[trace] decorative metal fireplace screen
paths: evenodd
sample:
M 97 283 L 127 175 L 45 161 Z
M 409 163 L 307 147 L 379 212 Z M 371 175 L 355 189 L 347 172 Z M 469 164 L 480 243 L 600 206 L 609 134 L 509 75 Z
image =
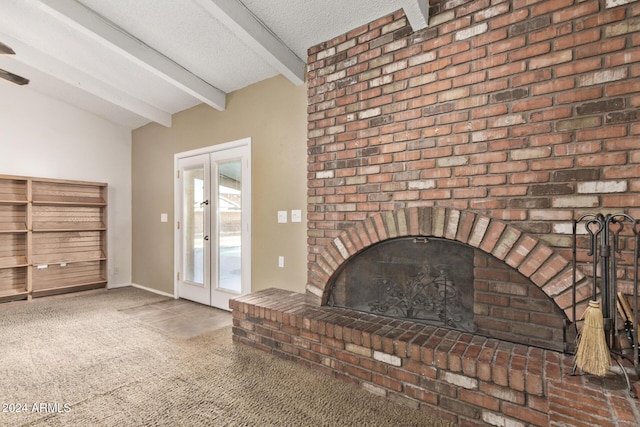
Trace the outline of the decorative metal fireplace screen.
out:
M 445 239 L 420 237 L 407 237 L 384 241 L 366 249 L 346 262 L 331 284 L 329 299 L 329 305 L 350 308 L 356 310 L 471 332 L 476 332 L 473 312 L 474 294 L 473 283 L 474 251 L 471 247 Z

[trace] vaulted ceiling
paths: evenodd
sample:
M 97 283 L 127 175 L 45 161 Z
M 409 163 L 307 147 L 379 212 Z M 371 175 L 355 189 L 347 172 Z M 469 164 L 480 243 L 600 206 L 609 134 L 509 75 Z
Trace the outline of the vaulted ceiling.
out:
M 428 20 L 428 0 L 2 0 L 0 4 L 0 41 L 14 52 L 0 49 L 0 69 L 30 80 L 23 90 L 33 90 L 61 100 L 131 129 L 153 122 L 170 127 L 172 114 L 202 103 L 224 111 L 227 93 L 280 74 L 296 85 L 304 84 L 307 49 L 397 10 L 403 8 L 414 30 L 425 28 Z M 14 84 L 0 78 L 0 103 L 4 85 Z

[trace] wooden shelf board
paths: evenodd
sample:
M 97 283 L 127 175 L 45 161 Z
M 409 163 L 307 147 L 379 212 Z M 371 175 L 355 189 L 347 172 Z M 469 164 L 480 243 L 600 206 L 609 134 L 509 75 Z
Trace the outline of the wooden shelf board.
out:
M 10 268 L 25 267 L 28 265 L 26 258 L 26 256 L 14 256 L 10 257 L 0 257 L 0 269 Z
M 21 180 L 26 180 L 30 179 L 33 183 L 35 185 L 45 186 L 49 185 L 68 186 L 66 185 L 76 186 L 103 187 L 107 187 L 107 183 L 87 181 L 74 180 L 70 180 L 54 178 L 32 177 L 17 176 L 16 179 Z
M 16 179 L 16 177 L 6 176 L 0 176 L 0 205 L 28 205 L 27 190 L 28 181 L 25 179 Z
M 26 198 L 22 199 L 23 198 L 10 199 L 2 198 L 4 199 L 0 199 L 0 204 L 7 205 L 26 205 L 28 204 L 28 200 Z
M 0 233 L 26 233 L 27 229 L 25 224 L 0 223 Z
M 106 206 L 105 200 L 101 198 L 85 197 L 59 196 L 40 196 L 34 195 L 33 202 L 31 202 L 35 205 L 55 205 L 78 206 Z
M 35 233 L 62 232 L 72 232 L 95 231 L 104 231 L 107 229 L 103 227 L 101 228 L 88 228 L 84 229 L 74 228 L 34 228 L 32 231 Z
M 102 275 L 96 272 L 92 275 L 86 275 L 81 278 L 76 278 L 76 280 L 59 278 L 58 280 L 52 281 L 48 280 L 40 281 L 34 278 L 33 291 L 38 291 L 72 287 L 102 283 L 106 283 L 107 279 Z M 39 283 L 42 287 L 38 287 Z
M 70 264 L 76 263 L 85 262 L 106 261 L 106 257 L 105 256 L 85 258 L 80 259 L 78 258 L 72 260 L 68 259 L 56 258 L 55 254 L 48 256 L 33 256 L 32 260 L 32 264 L 35 266 L 41 264 L 54 265 L 58 265 L 63 263 Z
M 74 283 L 68 284 L 61 286 L 56 286 L 47 288 L 39 289 L 32 289 L 32 295 L 33 297 L 49 295 L 60 293 L 70 292 L 74 290 L 79 290 L 83 288 L 94 288 L 103 287 L 107 285 L 107 280 L 100 278 L 101 279 L 96 278 L 96 280 L 92 281 L 88 281 L 81 283 Z
M 54 222 L 40 223 L 34 222 L 32 226 L 33 226 L 33 232 L 56 232 L 79 231 L 103 231 L 107 229 L 103 223 L 89 222 L 63 223 L 52 223 Z
M 28 291 L 25 289 L 11 289 L 9 290 L 0 290 L 0 298 L 12 297 L 17 296 L 24 296 L 28 295 Z

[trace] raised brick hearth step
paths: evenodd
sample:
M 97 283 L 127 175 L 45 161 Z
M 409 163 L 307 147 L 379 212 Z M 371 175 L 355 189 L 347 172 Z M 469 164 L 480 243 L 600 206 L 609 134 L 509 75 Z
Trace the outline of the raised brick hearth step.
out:
M 345 381 L 357 384 L 370 392 L 427 412 L 458 425 L 502 425 L 525 426 L 569 425 L 630 427 L 640 425 L 640 403 L 628 396 L 622 375 L 611 374 L 603 379 L 587 376 L 571 376 L 572 357 L 557 352 L 486 338 L 472 334 L 343 309 L 306 304 L 304 294 L 277 289 L 269 289 L 244 296 L 230 302 L 233 313 L 233 341 L 253 346 L 281 358 L 294 361 Z

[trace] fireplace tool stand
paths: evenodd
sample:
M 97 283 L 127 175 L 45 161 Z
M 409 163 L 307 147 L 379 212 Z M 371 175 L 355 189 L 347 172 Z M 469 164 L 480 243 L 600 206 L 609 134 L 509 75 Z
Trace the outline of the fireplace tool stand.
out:
M 573 308 L 573 320 L 577 333 L 576 302 L 577 270 L 577 235 L 578 225 L 582 223 L 589 239 L 589 255 L 592 263 L 592 300 L 596 300 L 598 287 L 600 289 L 601 305 L 606 343 L 610 354 L 618 365 L 625 378 L 630 393 L 634 395 L 628 375 L 621 362 L 622 359 L 630 360 L 633 364 L 636 374 L 640 375 L 638 339 L 638 265 L 640 238 L 640 221 L 624 213 L 617 214 L 587 214 L 573 221 Z M 622 258 L 621 236 L 624 233 L 628 240 L 633 239 L 633 309 L 623 293 L 618 291 L 618 265 Z M 628 341 L 629 347 L 623 348 L 622 343 Z M 577 367 L 574 366 L 572 375 L 576 374 Z

